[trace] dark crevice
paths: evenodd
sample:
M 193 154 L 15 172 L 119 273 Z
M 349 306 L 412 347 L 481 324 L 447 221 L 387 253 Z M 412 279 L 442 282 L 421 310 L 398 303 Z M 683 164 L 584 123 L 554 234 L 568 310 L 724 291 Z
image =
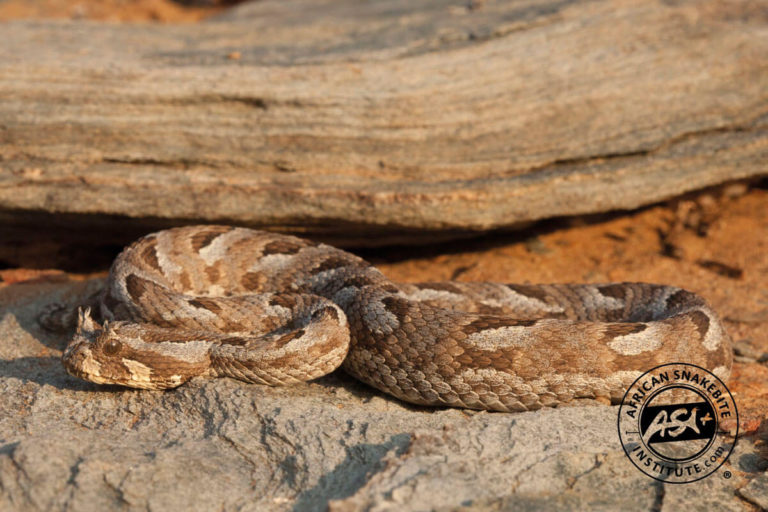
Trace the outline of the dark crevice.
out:
M 651 507 L 651 512 L 661 512 L 663 508 L 664 501 L 665 495 L 665 485 L 662 481 L 654 480 L 652 486 L 655 490 L 654 501 Z
M 656 230 L 660 245 L 660 254 L 663 256 L 678 260 L 682 259 L 682 253 L 679 247 L 677 247 L 674 243 L 670 241 L 668 231 L 658 227 Z
M 700 260 L 695 261 L 698 266 L 721 276 L 732 279 L 741 279 L 744 273 L 742 269 L 713 260 Z
M 259 110 L 265 111 L 273 107 L 279 107 L 284 106 L 294 108 L 303 108 L 312 105 L 302 100 L 294 99 L 281 100 L 256 96 L 224 94 L 215 94 L 203 93 L 203 94 L 179 97 L 165 98 L 157 102 L 164 105 L 180 106 L 213 105 L 231 103 L 242 105 Z
M 709 128 L 682 133 L 665 140 L 654 147 L 621 152 L 613 152 L 568 158 L 558 159 L 542 164 L 523 169 L 514 169 L 513 173 L 533 173 L 538 171 L 551 170 L 553 167 L 587 165 L 594 163 L 599 163 L 610 160 L 652 156 L 668 149 L 673 146 L 696 138 L 727 133 L 742 133 L 754 130 L 758 119 L 766 114 L 761 114 L 752 121 L 742 124 L 730 126 Z
M 316 219 L 302 224 L 260 225 L 226 218 L 210 219 L 197 218 L 183 219 L 168 219 L 152 217 L 131 218 L 117 215 L 61 213 L 57 214 L 43 211 L 0 210 L 0 222 L 4 224 L 0 234 L 0 267 L 13 268 L 48 269 L 53 268 L 73 272 L 89 272 L 107 269 L 122 247 L 148 233 L 177 226 L 197 224 L 227 224 L 295 235 L 347 249 L 374 263 L 395 262 L 413 258 L 486 250 L 513 243 L 528 242 L 526 246 L 533 252 L 542 252 L 532 241 L 538 236 L 579 225 L 599 224 L 626 215 L 625 210 L 572 216 L 562 216 L 490 230 L 478 231 L 452 229 L 432 230 L 390 225 L 373 226 L 336 219 Z M 682 256 L 661 227 L 658 235 L 662 254 L 678 259 Z M 725 183 L 689 193 L 691 197 L 700 193 L 713 192 L 734 183 L 751 184 L 755 179 L 744 179 Z M 736 276 L 739 270 L 704 263 L 708 270 Z M 639 212 L 668 202 L 660 201 L 630 211 Z M 471 269 L 456 268 L 454 279 Z
M 595 457 L 594 464 L 590 468 L 575 476 L 568 479 L 567 486 L 567 490 L 572 490 L 577 482 L 583 477 L 597 470 L 602 466 L 605 459 L 605 454 L 596 454 Z
M 104 163 L 114 163 L 121 164 L 142 165 L 157 166 L 170 167 L 179 167 L 180 161 L 175 161 L 161 160 L 148 157 L 135 158 L 125 157 L 105 157 L 100 160 Z
M 266 99 L 258 97 L 234 96 L 222 96 L 221 99 L 225 101 L 240 103 L 244 105 L 262 110 L 267 110 L 269 107 Z

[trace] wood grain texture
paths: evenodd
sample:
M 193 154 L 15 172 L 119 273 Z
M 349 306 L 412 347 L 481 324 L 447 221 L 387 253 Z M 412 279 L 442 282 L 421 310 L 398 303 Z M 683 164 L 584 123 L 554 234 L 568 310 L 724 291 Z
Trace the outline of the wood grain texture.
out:
M 720 182 L 768 173 L 768 14 L 759 1 L 609 2 L 538 1 L 473 3 L 430 0 L 413 5 L 403 0 L 363 3 L 351 1 L 264 1 L 238 6 L 223 17 L 197 26 L 116 25 L 84 22 L 13 22 L 0 25 L 4 42 L 0 47 L 0 214 L 10 221 L 38 212 L 155 220 L 159 226 L 199 221 L 224 222 L 321 236 L 340 244 L 362 245 L 448 236 L 518 226 L 541 218 L 632 208 Z

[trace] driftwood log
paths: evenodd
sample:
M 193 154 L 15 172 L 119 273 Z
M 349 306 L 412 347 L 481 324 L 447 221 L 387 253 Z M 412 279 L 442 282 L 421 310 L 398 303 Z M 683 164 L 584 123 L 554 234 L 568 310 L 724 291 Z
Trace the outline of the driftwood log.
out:
M 226 222 L 307 234 L 350 246 L 440 238 L 523 225 L 547 217 L 634 208 L 698 188 L 768 172 L 768 14 L 758 1 L 603 2 L 537 1 L 510 2 L 305 0 L 267 0 L 241 5 L 219 18 L 197 25 L 120 25 L 86 22 L 13 22 L 0 24 L 0 221 L 8 225 L 44 219 L 96 224 L 115 219 L 161 226 L 193 222 Z

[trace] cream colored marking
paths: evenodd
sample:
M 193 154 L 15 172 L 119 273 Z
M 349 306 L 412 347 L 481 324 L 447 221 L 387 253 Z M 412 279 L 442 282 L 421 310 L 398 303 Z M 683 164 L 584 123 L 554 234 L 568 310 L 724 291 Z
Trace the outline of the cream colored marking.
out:
M 485 350 L 496 350 L 501 347 L 520 346 L 528 346 L 535 342 L 536 338 L 531 331 L 536 327 L 526 326 L 507 326 L 494 329 L 487 329 L 471 335 L 467 338 L 467 343 Z
M 489 305 L 510 306 L 520 310 L 539 315 L 543 313 L 561 313 L 565 312 L 565 308 L 557 304 L 549 304 L 542 300 L 537 298 L 528 296 L 504 286 L 503 294 L 501 300 L 497 303 L 484 300 L 483 302 Z
M 228 254 L 227 248 L 234 242 L 248 236 L 247 230 L 239 229 L 235 229 L 218 236 L 208 245 L 199 251 L 199 255 L 209 266 L 220 260 L 226 259 Z
M 723 381 L 725 381 L 729 378 L 730 374 L 730 370 L 727 367 L 723 366 L 716 366 L 711 372 Z
M 142 349 L 159 355 L 165 357 L 171 357 L 177 360 L 189 363 L 200 363 L 204 361 L 208 354 L 212 345 L 211 342 L 200 340 L 191 340 L 184 343 L 163 342 L 161 343 L 148 343 L 143 345 Z
M 647 327 L 644 331 L 637 333 L 618 336 L 608 343 L 608 347 L 620 354 L 627 356 L 633 356 L 645 352 L 656 350 L 662 345 L 662 339 L 663 333 L 661 333 L 654 327 Z
M 167 255 L 172 254 L 175 241 L 175 237 L 170 236 L 168 233 L 160 233 L 156 239 L 156 247 L 155 251 L 158 262 L 164 274 L 169 275 L 181 273 L 183 269 L 181 266 L 173 262 Z
M 182 381 L 182 380 L 180 375 L 172 375 L 170 378 L 170 380 L 171 384 L 176 385 L 180 385 Z
M 216 284 L 213 285 L 210 285 L 208 289 L 207 294 L 211 296 L 221 296 L 225 295 L 227 289 L 220 285 Z M 211 314 L 215 316 L 213 313 Z
M 412 293 L 403 294 L 404 297 L 414 300 L 421 301 L 435 300 L 458 301 L 462 301 L 467 299 L 463 295 L 444 290 L 422 289 Z
M 85 355 L 81 366 L 80 367 L 83 372 L 89 375 L 97 377 L 101 375 L 100 371 L 101 367 L 100 363 L 94 359 L 92 352 L 89 348 L 84 348 L 83 351 Z
M 147 366 L 140 362 L 124 358 L 121 359 L 123 364 L 127 367 L 131 375 L 131 380 L 135 381 L 144 382 L 150 382 L 150 378 L 152 370 Z
M 295 254 L 283 254 L 277 253 L 275 254 L 267 255 L 257 259 L 248 267 L 248 271 L 253 272 L 260 271 L 265 268 L 281 268 L 291 263 L 295 260 Z
M 714 319 L 714 315 L 709 311 L 707 310 L 699 309 L 709 318 L 709 324 L 707 332 L 703 341 L 702 342 L 702 346 L 709 351 L 717 350 L 720 346 L 721 340 L 727 339 L 727 335 L 722 328 L 721 324 Z

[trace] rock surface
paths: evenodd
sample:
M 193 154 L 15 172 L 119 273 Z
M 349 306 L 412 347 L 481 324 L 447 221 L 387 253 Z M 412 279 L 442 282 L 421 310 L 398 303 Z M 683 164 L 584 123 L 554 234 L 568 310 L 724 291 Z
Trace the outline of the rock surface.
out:
M 437 0 L 374 2 L 347 0 L 267 0 L 239 5 L 214 20 L 198 25 L 120 25 L 83 22 L 4 22 L 0 61 L 0 220 L 10 225 L 78 226 L 82 233 L 97 231 L 107 214 L 141 230 L 197 221 L 235 223 L 319 236 L 338 244 L 361 246 L 453 237 L 493 229 L 517 227 L 538 219 L 636 207 L 719 182 L 767 173 L 768 143 L 768 17 L 755 2 L 575 2 L 552 0 L 505 3 Z
M 664 486 L 644 476 L 627 461 L 616 438 L 616 407 L 594 406 L 512 414 L 414 408 L 371 390 L 343 375 L 334 375 L 306 385 L 276 389 L 225 379 L 195 381 L 171 392 L 152 392 L 99 387 L 67 376 L 58 360 L 65 338 L 48 335 L 37 327 L 35 318 L 43 304 L 53 300 L 78 301 L 101 283 L 99 279 L 76 283 L 15 284 L 0 289 L 0 510 L 264 510 L 449 510 L 465 507 L 480 510 L 551 508 L 565 510 L 678 510 L 681 503 L 696 503 L 720 510 L 750 510 L 743 497 L 753 502 L 761 491 L 753 482 L 739 495 L 735 491 L 766 466 L 752 439 L 741 439 L 726 467 L 734 477 L 713 476 L 691 486 Z
M 740 490 L 740 494 L 749 501 L 764 510 L 768 510 L 768 473 L 766 473 L 754 479 L 747 485 Z

